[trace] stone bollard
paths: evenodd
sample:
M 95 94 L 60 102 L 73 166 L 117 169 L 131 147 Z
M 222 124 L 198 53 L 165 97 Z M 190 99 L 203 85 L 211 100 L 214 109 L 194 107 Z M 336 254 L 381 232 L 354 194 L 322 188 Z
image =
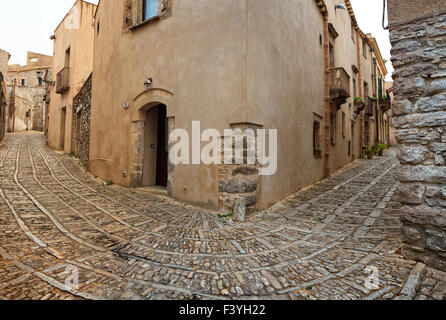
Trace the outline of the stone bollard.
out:
M 247 203 L 246 199 L 242 198 L 238 198 L 234 200 L 236 201 L 235 202 L 233 216 L 233 220 L 236 222 L 245 222 L 246 212 Z

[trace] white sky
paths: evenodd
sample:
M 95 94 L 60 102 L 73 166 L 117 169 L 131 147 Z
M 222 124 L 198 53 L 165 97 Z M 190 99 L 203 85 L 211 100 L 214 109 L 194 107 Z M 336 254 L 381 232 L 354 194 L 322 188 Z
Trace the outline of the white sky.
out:
M 391 76 L 394 69 L 393 68 L 390 60 L 391 54 L 390 55 L 391 46 L 389 38 L 389 32 L 383 29 L 382 24 L 383 2 L 382 0 L 350 0 L 357 20 L 360 27 L 365 34 L 370 33 L 375 37 L 378 43 L 383 59 L 387 60 L 386 66 L 389 73 L 386 80 L 388 81 L 392 81 Z M 387 25 L 387 16 L 385 22 Z
M 53 50 L 52 46 L 53 42 L 49 39 L 60 22 L 75 2 L 75 0 L 12 0 L 12 1 L 0 0 L 0 30 L 2 30 L 0 37 L 0 47 L 12 54 L 10 64 L 18 63 L 23 65 L 26 64 L 26 57 L 27 51 L 31 51 L 48 55 L 52 55 Z M 393 70 L 390 60 L 390 45 L 388 32 L 382 29 L 382 0 L 351 0 L 354 11 L 361 29 L 366 33 L 372 33 L 378 42 L 383 58 L 389 61 L 387 65 L 389 73 L 388 80 Z M 97 4 L 98 0 L 91 0 L 90 2 Z
M 53 42 L 50 38 L 56 28 L 77 0 L 0 0 L 0 48 L 7 51 L 11 54 L 10 64 L 26 64 L 26 59 L 27 51 L 50 55 L 53 55 Z M 97 4 L 97 0 L 89 1 L 89 2 Z

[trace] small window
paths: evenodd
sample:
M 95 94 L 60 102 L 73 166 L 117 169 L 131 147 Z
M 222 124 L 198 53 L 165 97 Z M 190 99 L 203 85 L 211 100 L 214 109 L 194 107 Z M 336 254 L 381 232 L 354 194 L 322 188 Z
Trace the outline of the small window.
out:
M 158 16 L 159 4 L 159 0 L 143 0 L 143 21 L 145 21 L 153 18 Z
M 334 145 L 336 144 L 336 114 L 332 113 L 330 115 L 330 136 L 331 144 Z
M 40 87 L 41 86 L 43 85 L 43 80 L 40 76 L 38 79 L 38 83 Z
M 97 27 L 97 34 L 99 34 L 100 28 L 100 23 L 98 20 Z
M 355 43 L 356 33 L 356 27 L 355 27 L 353 19 L 351 19 L 351 36 L 354 43 Z
M 319 121 L 314 121 L 313 128 L 313 150 L 314 154 L 316 157 L 320 157 L 322 156 L 321 139 L 321 126 Z
M 71 52 L 71 48 L 68 48 L 65 53 L 65 64 L 64 66 L 68 68 L 69 66 L 70 68 Z
M 21 86 L 25 86 L 26 82 L 25 79 L 21 79 Z
M 353 84 L 353 96 L 354 94 L 353 98 L 354 98 L 358 97 L 357 92 L 357 82 L 355 77 L 352 78 Z
M 364 38 L 363 41 L 363 55 L 367 60 L 367 48 L 368 50 L 367 42 Z

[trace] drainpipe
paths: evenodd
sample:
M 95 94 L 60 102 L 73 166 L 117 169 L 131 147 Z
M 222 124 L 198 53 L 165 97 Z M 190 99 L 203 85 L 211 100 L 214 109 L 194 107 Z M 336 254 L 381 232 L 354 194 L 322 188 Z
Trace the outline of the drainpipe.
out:
M 324 43 L 325 65 L 325 144 L 324 167 L 324 177 L 328 177 L 330 174 L 330 88 L 329 51 L 329 39 L 328 16 L 327 10 L 324 14 Z
M 362 74 L 361 69 L 362 71 L 361 62 L 361 51 L 360 34 L 358 29 L 357 31 L 357 42 L 356 40 L 357 46 L 358 70 L 359 93 L 359 97 L 361 97 L 365 102 L 362 89 Z M 364 118 L 363 113 L 362 111 L 359 115 L 360 127 L 360 157 L 361 159 L 364 155 L 363 150 L 362 148 L 364 144 L 364 133 L 365 135 L 364 128 Z

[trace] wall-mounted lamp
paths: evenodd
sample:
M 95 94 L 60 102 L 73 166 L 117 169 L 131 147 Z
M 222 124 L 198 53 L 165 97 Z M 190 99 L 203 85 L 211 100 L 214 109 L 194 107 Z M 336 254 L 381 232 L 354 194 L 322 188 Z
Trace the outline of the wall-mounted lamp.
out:
M 338 9 L 343 10 L 347 10 L 346 6 L 343 4 L 336 4 L 335 7 L 335 11 Z
M 150 77 L 151 78 L 147 78 L 144 82 L 144 84 L 146 88 L 146 90 L 149 90 L 151 88 L 153 81 L 154 80 Z

